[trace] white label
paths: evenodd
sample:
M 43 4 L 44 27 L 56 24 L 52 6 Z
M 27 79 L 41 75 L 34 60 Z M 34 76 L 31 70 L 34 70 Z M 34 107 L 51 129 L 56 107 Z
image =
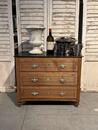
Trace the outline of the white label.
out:
M 54 42 L 48 42 L 47 47 L 48 50 L 53 50 L 54 48 Z

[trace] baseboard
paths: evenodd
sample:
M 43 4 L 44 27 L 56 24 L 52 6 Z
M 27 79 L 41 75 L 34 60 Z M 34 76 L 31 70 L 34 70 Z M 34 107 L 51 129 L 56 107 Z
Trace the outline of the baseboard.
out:
M 81 92 L 89 92 L 94 93 L 98 92 L 98 89 L 88 89 L 90 90 L 83 88 L 82 87 Z
M 13 85 L 13 87 L 11 86 L 9 87 L 0 87 L 0 92 L 15 92 L 15 88 L 16 89 Z

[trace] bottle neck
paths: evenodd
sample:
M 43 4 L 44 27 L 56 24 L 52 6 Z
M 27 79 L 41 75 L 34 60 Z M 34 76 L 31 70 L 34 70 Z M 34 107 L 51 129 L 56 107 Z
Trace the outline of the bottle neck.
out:
M 49 36 L 53 35 L 52 34 L 52 30 L 50 28 L 49 30 Z

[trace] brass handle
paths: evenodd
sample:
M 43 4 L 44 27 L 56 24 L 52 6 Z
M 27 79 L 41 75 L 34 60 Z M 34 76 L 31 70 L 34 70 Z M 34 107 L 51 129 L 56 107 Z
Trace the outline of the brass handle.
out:
M 59 94 L 60 96 L 64 96 L 66 94 L 64 92 L 60 92 Z
M 62 69 L 64 69 L 66 66 L 63 64 L 61 64 L 60 67 Z
M 60 84 L 61 82 L 63 84 L 65 81 L 65 79 L 61 78 L 60 80 Z
M 40 94 L 37 92 L 32 92 L 33 97 L 34 96 L 38 96 Z
M 38 64 L 34 64 L 33 63 L 32 68 L 38 68 L 40 66 Z
M 38 82 L 38 79 L 37 78 L 33 78 L 32 81 L 34 83 Z

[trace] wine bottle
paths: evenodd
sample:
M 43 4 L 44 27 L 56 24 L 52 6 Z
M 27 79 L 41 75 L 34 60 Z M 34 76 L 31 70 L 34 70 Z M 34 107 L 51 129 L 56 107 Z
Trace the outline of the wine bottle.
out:
M 52 35 L 52 29 L 50 27 L 49 31 L 49 35 L 47 37 L 47 55 L 54 55 L 54 37 Z

